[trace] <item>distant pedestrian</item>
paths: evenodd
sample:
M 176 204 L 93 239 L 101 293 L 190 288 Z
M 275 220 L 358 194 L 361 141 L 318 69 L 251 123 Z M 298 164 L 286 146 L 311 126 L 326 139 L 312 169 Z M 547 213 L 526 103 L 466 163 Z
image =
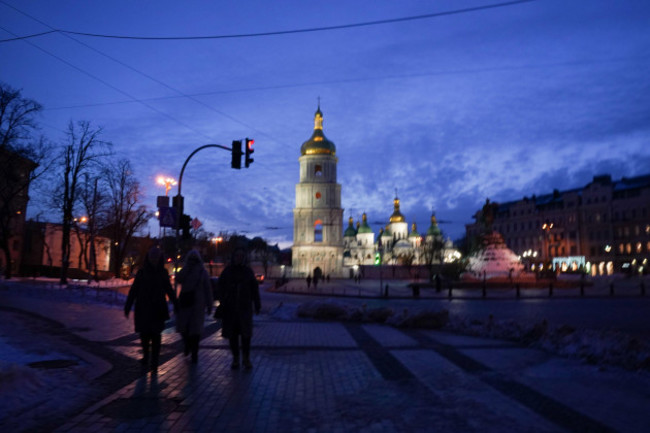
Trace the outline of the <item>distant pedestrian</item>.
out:
M 326 282 L 329 283 L 330 281 L 330 277 L 328 273 L 326 276 Z
M 231 264 L 226 267 L 219 278 L 219 291 L 221 295 L 221 303 L 223 307 L 222 336 L 228 339 L 233 358 L 231 369 L 238 369 L 240 365 L 240 338 L 244 368 L 249 369 L 253 367 L 250 358 L 250 348 L 253 329 L 253 311 L 259 315 L 261 304 L 258 283 L 252 270 L 246 263 L 246 253 L 241 247 L 233 252 Z
M 309 274 L 306 279 L 307 285 L 308 290 L 311 286 L 312 279 L 310 274 Z
M 178 302 L 179 307 L 176 319 L 177 331 L 181 334 L 184 345 L 184 356 L 191 354 L 191 363 L 198 363 L 198 357 L 199 343 L 204 327 L 205 314 L 212 313 L 213 300 L 212 289 L 208 274 L 198 251 L 190 250 L 186 256 L 184 264 L 176 279 L 181 286 Z
M 134 320 L 135 330 L 140 336 L 143 355 L 141 362 L 145 367 L 150 367 L 153 374 L 157 373 L 161 343 L 161 334 L 164 328 L 164 322 L 170 318 L 166 297 L 176 306 L 176 297 L 172 288 L 167 270 L 164 267 L 164 259 L 161 250 L 155 247 L 147 253 L 143 267 L 139 270 L 131 287 L 124 308 L 124 314 L 127 319 L 132 307 L 135 302 Z
M 441 278 L 440 278 L 439 274 L 436 274 L 435 277 L 435 282 L 436 292 L 440 292 L 442 288 Z
M 314 277 L 313 278 L 313 282 L 314 288 L 316 291 L 318 283 L 320 278 L 319 279 L 319 275 L 315 273 Z

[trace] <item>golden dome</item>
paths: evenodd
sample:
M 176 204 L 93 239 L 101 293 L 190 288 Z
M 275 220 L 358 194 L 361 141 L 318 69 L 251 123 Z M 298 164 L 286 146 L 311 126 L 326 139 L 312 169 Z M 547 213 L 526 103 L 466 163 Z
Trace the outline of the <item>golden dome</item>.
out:
M 315 114 L 314 121 L 314 130 L 310 139 L 304 142 L 301 147 L 301 155 L 309 155 L 324 154 L 335 155 L 336 149 L 334 143 L 326 138 L 323 132 L 323 116 L 319 106 Z
M 390 222 L 392 223 L 399 222 L 404 222 L 405 218 L 403 214 L 401 214 L 400 209 L 400 202 L 398 198 L 399 197 L 395 197 L 394 202 L 394 211 L 390 218 Z

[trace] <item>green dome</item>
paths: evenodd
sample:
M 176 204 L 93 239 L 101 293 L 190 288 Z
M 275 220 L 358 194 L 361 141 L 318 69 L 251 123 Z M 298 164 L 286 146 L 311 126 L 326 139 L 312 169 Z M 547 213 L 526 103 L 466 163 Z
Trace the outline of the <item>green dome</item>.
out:
M 324 154 L 335 155 L 336 151 L 336 148 L 334 143 L 326 138 L 323 132 L 323 116 L 319 106 L 315 114 L 314 123 L 314 130 L 310 139 L 304 142 L 301 147 L 301 155 L 311 155 Z
M 427 232 L 427 236 L 440 236 L 441 232 L 437 224 L 437 221 L 435 215 L 432 215 L 431 220 L 431 225 L 428 229 Z
M 420 236 L 418 232 L 417 231 L 417 227 L 415 221 L 412 225 L 412 229 L 410 235 L 409 233 L 409 237 L 418 237 Z
M 358 233 L 373 233 L 372 229 L 369 226 L 367 222 L 367 216 L 365 212 L 364 212 L 362 216 L 362 222 L 358 230 Z
M 357 232 L 353 226 L 353 219 L 351 216 L 349 219 L 349 225 L 347 228 L 344 233 L 344 237 L 355 237 Z

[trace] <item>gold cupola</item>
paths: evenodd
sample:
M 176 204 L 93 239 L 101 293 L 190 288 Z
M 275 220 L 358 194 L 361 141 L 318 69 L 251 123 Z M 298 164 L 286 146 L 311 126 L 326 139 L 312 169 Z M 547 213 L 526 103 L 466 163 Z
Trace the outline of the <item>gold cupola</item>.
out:
M 390 223 L 403 222 L 405 221 L 405 218 L 403 214 L 401 214 L 400 209 L 400 201 L 398 197 L 396 196 L 394 200 L 394 211 L 390 218 Z
M 336 147 L 334 143 L 326 138 L 323 132 L 323 116 L 320 107 L 320 102 L 319 104 L 314 119 L 314 130 L 310 139 L 304 142 L 301 147 L 301 155 L 312 155 L 325 154 L 334 156 L 336 152 Z

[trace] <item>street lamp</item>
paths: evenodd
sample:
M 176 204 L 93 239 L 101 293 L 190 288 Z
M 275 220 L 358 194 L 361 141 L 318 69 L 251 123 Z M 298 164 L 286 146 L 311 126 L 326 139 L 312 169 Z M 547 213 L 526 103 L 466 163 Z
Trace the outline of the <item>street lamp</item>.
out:
M 554 225 L 553 223 L 547 220 L 547 221 L 542 224 L 542 229 L 545 233 L 545 239 L 547 243 L 547 251 L 548 255 L 547 258 L 549 262 L 551 262 L 550 268 L 551 266 L 552 268 L 552 257 L 551 250 L 552 246 L 551 241 L 551 237 L 550 232 Z
M 172 186 L 176 186 L 177 182 L 174 178 L 170 177 L 158 176 L 157 181 L 158 184 L 165 187 L 165 196 L 168 196 L 168 192 L 171 190 Z

